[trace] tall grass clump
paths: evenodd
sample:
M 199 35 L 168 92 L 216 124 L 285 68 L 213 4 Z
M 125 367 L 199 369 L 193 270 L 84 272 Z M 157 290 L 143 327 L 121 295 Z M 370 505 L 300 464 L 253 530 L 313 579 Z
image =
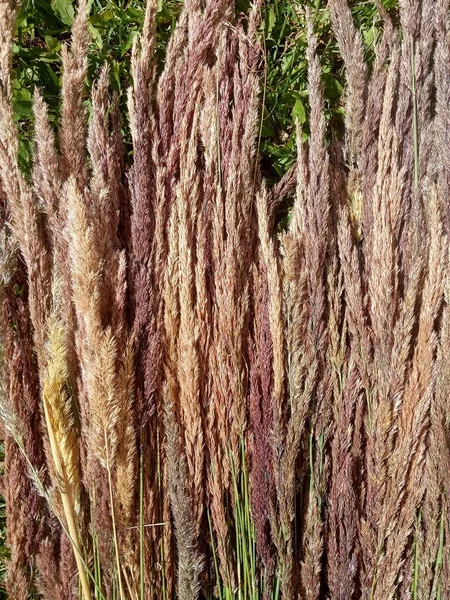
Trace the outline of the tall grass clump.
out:
M 4 485 L 10 554 L 6 585 L 10 600 L 42 599 L 125 600 L 161 599 L 380 600 L 450 598 L 450 566 L 448 559 L 450 468 L 450 322 L 449 235 L 450 26 L 448 1 L 410 0 L 391 12 L 376 4 L 383 25 L 373 61 L 367 62 L 363 41 L 346 0 L 329 0 L 327 6 L 345 71 L 343 138 L 329 126 L 326 116 L 320 50 L 316 34 L 317 6 L 297 11 L 307 36 L 309 136 L 297 122 L 297 162 L 281 183 L 270 188 L 260 173 L 259 148 L 264 61 L 260 0 L 241 15 L 231 0 L 186 0 L 170 40 L 161 74 L 155 64 L 157 2 L 148 0 L 143 29 L 133 46 L 126 116 L 120 112 L 120 98 L 111 91 L 109 65 L 103 65 L 90 91 L 86 89 L 90 40 L 87 1 L 79 0 L 71 41 L 62 50 L 63 77 L 60 124 L 55 131 L 39 88 L 34 93 L 34 155 L 31 175 L 19 170 L 19 140 L 11 104 L 11 57 L 16 9 L 14 0 L 0 0 L 0 107 L 1 415 L 6 431 Z M 123 142 L 123 118 L 131 132 L 133 153 L 127 157 Z M 285 228 L 276 220 L 287 197 L 292 200 Z

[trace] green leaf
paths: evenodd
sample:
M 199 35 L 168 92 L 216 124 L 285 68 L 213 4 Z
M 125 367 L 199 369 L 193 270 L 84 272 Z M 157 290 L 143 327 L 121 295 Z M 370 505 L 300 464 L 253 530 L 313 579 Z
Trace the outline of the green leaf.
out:
M 292 112 L 292 116 L 294 120 L 298 119 L 300 124 L 303 125 L 306 121 L 306 112 L 305 107 L 300 97 L 297 97 Z
M 270 5 L 270 8 L 267 14 L 266 19 L 266 38 L 270 38 L 271 36 L 272 31 L 275 24 L 275 14 L 274 7 Z
M 27 88 L 23 87 L 19 87 L 20 84 L 16 83 L 17 87 L 14 87 L 12 95 L 13 97 L 13 104 L 14 116 L 16 120 L 22 120 L 30 118 L 32 114 L 32 101 L 33 101 L 31 92 Z
M 100 13 L 95 14 L 91 16 L 89 20 L 91 24 L 96 26 L 100 28 L 100 29 L 108 27 L 108 23 L 114 18 L 114 14 L 111 8 L 104 10 Z
M 62 23 L 69 26 L 73 24 L 75 14 L 73 5 L 71 0 L 52 0 L 52 7 L 54 11 Z
M 121 48 L 121 56 L 124 56 L 132 46 L 136 37 L 140 34 L 137 30 L 132 30 L 129 35 L 127 39 Z
M 57 38 L 50 35 L 45 35 L 45 40 L 47 47 L 51 52 L 56 53 L 60 51 L 61 47 L 61 43 Z M 52 59 L 55 60 L 55 58 Z
M 101 35 L 97 28 L 92 25 L 92 23 L 89 23 L 89 31 L 95 44 L 100 51 L 103 47 L 103 40 Z
M 370 47 L 373 46 L 376 39 L 377 33 L 375 27 L 372 27 L 366 31 L 363 31 L 363 36 L 366 47 Z
M 340 97 L 342 93 L 342 86 L 340 82 L 330 73 L 323 73 L 322 78 L 325 89 L 325 98 L 336 99 Z
M 268 112 L 266 107 L 264 107 L 263 121 L 261 131 L 262 137 L 275 137 L 276 133 L 276 130 L 272 119 Z

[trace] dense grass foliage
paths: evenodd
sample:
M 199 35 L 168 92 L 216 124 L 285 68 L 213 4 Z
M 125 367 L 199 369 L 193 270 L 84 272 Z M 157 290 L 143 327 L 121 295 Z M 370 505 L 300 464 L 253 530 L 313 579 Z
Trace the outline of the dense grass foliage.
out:
M 264 174 L 273 182 L 278 181 L 296 161 L 296 143 L 295 118 L 304 128 L 304 138 L 308 136 L 309 128 L 306 48 L 307 42 L 304 17 L 298 4 L 289 0 L 275 1 L 270 0 L 263 7 L 264 15 L 259 34 L 264 43 L 265 77 L 263 89 L 263 117 L 260 133 L 261 164 Z M 69 40 L 75 12 L 72 0 L 25 0 L 20 6 L 16 22 L 17 32 L 13 50 L 13 75 L 12 96 L 14 115 L 20 133 L 19 160 L 24 173 L 29 173 L 32 157 L 33 139 L 33 88 L 39 87 L 48 105 L 49 121 L 55 129 L 59 124 L 61 81 L 61 44 Z M 143 1 L 120 2 L 92 2 L 89 26 L 92 37 L 87 85 L 91 85 L 105 59 L 111 67 L 111 87 L 120 94 L 122 111 L 125 111 L 126 89 L 130 84 L 130 57 L 133 40 L 142 28 L 145 8 Z M 335 115 L 334 124 L 336 131 L 342 132 L 342 112 L 341 99 L 344 76 L 342 63 L 331 29 L 329 11 L 316 2 L 315 8 L 319 47 L 324 67 L 323 77 L 327 119 Z M 157 63 L 160 71 L 163 67 L 166 46 L 181 8 L 181 2 L 170 0 L 159 3 L 157 18 Z M 352 11 L 364 35 L 366 46 L 370 52 L 380 32 L 380 22 L 374 4 L 369 2 L 353 2 Z M 6 546 L 6 537 L 4 503 L 2 498 L 0 509 L 0 582 L 4 579 L 9 552 Z M 126 119 L 122 124 L 125 141 L 131 154 L 131 142 Z M 290 203 L 289 199 L 279 212 L 283 218 Z M 246 9 L 245 3 L 239 6 L 240 11 Z M 90 98 L 86 102 L 90 111 Z
M 304 128 L 304 136 L 308 135 L 308 102 L 306 49 L 307 44 L 305 23 L 300 4 L 294 0 L 268 0 L 263 7 L 263 19 L 259 34 L 265 49 L 265 67 L 263 96 L 264 106 L 261 133 L 262 166 L 264 174 L 273 182 L 278 181 L 294 163 L 296 155 L 295 130 L 295 118 Z M 32 152 L 32 91 L 35 85 L 40 88 L 49 107 L 50 120 L 56 128 L 58 124 L 61 82 L 61 43 L 68 40 L 74 16 L 74 6 L 72 0 L 25 0 L 21 5 L 17 23 L 17 37 L 14 47 L 14 68 L 13 101 L 15 117 L 19 124 L 21 137 L 20 162 L 25 169 L 29 168 Z M 122 97 L 122 110 L 125 106 L 125 92 L 130 83 L 130 57 L 133 41 L 142 27 L 144 15 L 144 2 L 137 0 L 123 2 L 95 0 L 92 4 L 89 26 L 93 41 L 89 57 L 89 82 L 93 81 L 105 59 L 111 67 L 111 85 Z M 322 66 L 327 119 L 332 119 L 334 133 L 343 135 L 341 98 L 344 81 L 343 65 L 331 27 L 329 10 L 319 2 L 312 6 L 316 14 L 316 22 Z M 352 13 L 362 33 L 369 61 L 373 59 L 373 49 L 381 29 L 381 21 L 373 2 L 351 0 Z M 170 0 L 159 3 L 157 18 L 157 57 L 159 68 L 163 65 L 166 45 L 181 8 L 180 0 Z M 396 0 L 389 0 L 384 4 L 395 15 Z M 246 2 L 237 3 L 238 10 L 246 11 Z M 125 135 L 131 152 L 129 132 L 125 131 Z
M 58 123 L 61 85 L 61 44 L 69 39 L 75 12 L 74 3 L 70 0 L 26 0 L 21 4 L 17 21 L 17 36 L 13 51 L 14 55 L 13 103 L 15 117 L 19 123 L 21 135 L 20 161 L 25 168 L 29 166 L 31 158 L 32 98 L 33 87 L 37 86 L 41 89 L 49 108 L 50 119 L 56 128 Z M 107 61 L 111 69 L 111 86 L 124 98 L 126 89 L 130 82 L 130 52 L 134 39 L 142 28 L 145 8 L 143 1 L 132 0 L 131 2 L 104 2 L 96 1 L 92 3 L 89 28 L 93 43 L 90 49 L 89 62 L 88 84 L 92 82 L 103 63 Z M 158 12 L 158 40 L 157 53 L 161 67 L 164 59 L 164 51 L 169 37 L 181 7 L 181 3 L 176 0 L 170 0 L 160 4 Z
M 382 600 L 443 600 L 450 596 L 450 208 L 450 37 L 449 0 L 410 0 L 394 5 L 350 3 L 343 0 L 303 4 L 193 0 L 166 7 L 149 0 L 142 14 L 138 5 L 91 6 L 80 0 L 74 14 L 70 4 L 52 4 L 55 31 L 46 33 L 39 16 L 27 17 L 27 5 L 17 14 L 15 0 L 0 0 L 0 416 L 6 431 L 4 485 L 8 548 L 6 587 L 12 600 Z M 14 42 L 18 18 L 22 44 L 36 62 L 26 67 Z M 41 68 L 50 78 L 49 86 L 23 93 L 42 78 Z

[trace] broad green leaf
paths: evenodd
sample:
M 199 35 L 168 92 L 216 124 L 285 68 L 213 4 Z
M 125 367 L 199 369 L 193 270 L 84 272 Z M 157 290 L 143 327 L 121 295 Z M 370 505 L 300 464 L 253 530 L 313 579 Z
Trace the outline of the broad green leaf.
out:
M 127 39 L 121 48 L 121 56 L 123 56 L 130 50 L 133 45 L 135 39 L 139 34 L 140 33 L 136 30 L 132 30 L 134 31 L 131 31 Z
M 52 0 L 52 7 L 54 11 L 62 23 L 69 26 L 73 24 L 75 14 L 73 5 L 71 0 Z
M 296 117 L 298 119 L 300 124 L 303 125 L 306 121 L 306 112 L 305 107 L 300 97 L 297 97 L 292 112 L 292 116 L 295 121 Z

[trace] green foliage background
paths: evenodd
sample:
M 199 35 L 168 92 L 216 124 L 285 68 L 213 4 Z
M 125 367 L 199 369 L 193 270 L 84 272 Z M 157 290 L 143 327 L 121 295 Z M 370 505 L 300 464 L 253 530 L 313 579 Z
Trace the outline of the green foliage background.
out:
M 271 179 L 278 180 L 295 160 L 295 135 L 294 118 L 298 118 L 304 127 L 305 137 L 308 133 L 306 37 L 301 0 L 265 0 L 261 39 L 266 51 L 265 84 L 262 91 L 264 106 L 261 134 L 262 166 L 264 174 Z M 33 87 L 37 85 L 41 88 L 50 107 L 51 117 L 57 123 L 61 80 L 60 45 L 69 38 L 74 15 L 74 3 L 70 0 L 24 0 L 17 23 L 17 41 L 14 47 L 14 64 L 15 74 L 13 92 L 14 107 L 21 134 L 20 160 L 25 170 L 29 166 L 32 153 L 32 125 L 31 112 Z M 93 41 L 90 60 L 90 78 L 94 78 L 104 60 L 110 63 L 113 87 L 125 101 L 125 92 L 130 81 L 129 60 L 133 40 L 142 27 L 145 5 L 143 0 L 92 0 L 90 26 Z M 312 5 L 319 37 L 327 113 L 336 131 L 340 131 L 343 69 L 336 43 L 332 36 L 328 10 L 319 0 Z M 356 21 L 363 33 L 369 59 L 373 53 L 373 45 L 379 34 L 380 26 L 374 2 L 352 0 L 351 4 Z M 158 64 L 163 64 L 165 47 L 181 7 L 181 0 L 159 0 L 158 21 Z M 396 0 L 387 0 L 388 8 L 394 8 Z M 238 4 L 244 11 L 247 0 L 239 0 Z

